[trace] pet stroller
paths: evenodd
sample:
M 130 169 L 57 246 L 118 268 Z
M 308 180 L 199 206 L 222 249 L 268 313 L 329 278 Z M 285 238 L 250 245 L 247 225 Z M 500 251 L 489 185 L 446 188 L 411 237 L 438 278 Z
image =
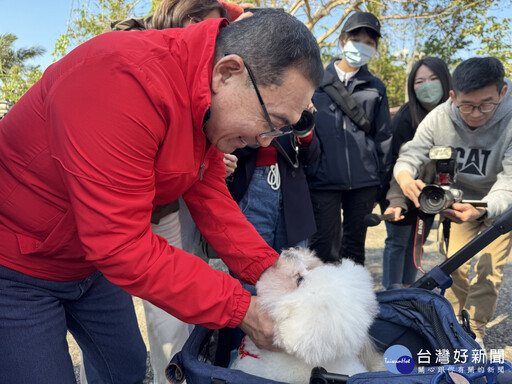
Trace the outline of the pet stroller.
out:
M 493 224 L 446 261 L 433 269 L 413 284 L 411 288 L 390 290 L 377 292 L 380 312 L 370 330 L 370 334 L 378 347 L 383 352 L 392 346 L 401 345 L 407 348 L 417 368 L 406 374 L 388 371 L 359 373 L 350 377 L 343 375 L 329 373 L 320 367 L 313 369 L 309 384 L 372 384 L 389 383 L 393 384 L 448 383 L 512 383 L 512 365 L 506 361 L 487 361 L 474 358 L 471 353 L 480 349 L 469 326 L 469 318 L 465 318 L 462 325 L 458 322 L 451 305 L 443 296 L 432 291 L 439 288 L 443 290 L 451 285 L 450 273 L 463 264 L 499 236 L 512 230 L 512 207 L 493 222 Z M 196 326 L 182 350 L 174 356 L 166 371 L 169 383 L 181 383 L 185 380 L 189 384 L 288 384 L 266 379 L 228 368 L 232 353 L 236 353 L 244 334 L 238 329 L 224 329 L 212 331 L 201 326 Z M 452 377 L 453 373 L 463 376 L 467 381 L 454 381 Z

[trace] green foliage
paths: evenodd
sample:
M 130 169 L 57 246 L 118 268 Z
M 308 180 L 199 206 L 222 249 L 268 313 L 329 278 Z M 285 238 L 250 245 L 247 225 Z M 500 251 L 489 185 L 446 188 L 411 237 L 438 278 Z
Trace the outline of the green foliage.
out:
M 39 66 L 31 67 L 20 65 L 14 65 L 6 76 L 1 79 L 0 95 L 0 99 L 9 100 L 13 102 L 17 102 L 29 88 L 37 82 L 42 77 L 42 73 L 39 69 Z
M 482 43 L 482 47 L 476 53 L 480 55 L 489 55 L 498 58 L 504 65 L 507 76 L 512 76 L 512 35 L 511 30 L 512 24 L 512 20 L 507 18 L 502 20 L 501 22 L 498 22 L 496 17 L 490 17 L 487 21 L 487 23 L 482 23 L 476 27 L 477 33 Z
M 406 81 L 407 74 L 403 65 L 396 65 L 396 58 L 390 54 L 388 44 L 382 44 L 379 48 L 379 57 L 370 61 L 368 65 L 370 72 L 380 79 L 386 86 L 389 104 L 390 107 L 398 107 L 402 105 L 405 99 Z
M 68 23 L 68 27 L 65 33 L 60 35 L 55 45 L 52 55 L 57 59 L 62 57 L 72 49 L 84 42 L 104 32 L 110 22 L 116 20 L 131 17 L 136 17 L 136 8 L 139 4 L 141 0 L 96 0 L 94 1 L 80 0 L 79 7 L 72 10 L 72 15 Z
M 14 42 L 18 39 L 16 35 L 12 34 L 4 34 L 0 36 L 0 99 L 5 99 L 15 102 L 43 75 L 37 66 L 31 66 L 26 64 L 27 60 L 43 54 L 46 51 L 40 47 L 34 47 L 15 49 L 13 47 Z

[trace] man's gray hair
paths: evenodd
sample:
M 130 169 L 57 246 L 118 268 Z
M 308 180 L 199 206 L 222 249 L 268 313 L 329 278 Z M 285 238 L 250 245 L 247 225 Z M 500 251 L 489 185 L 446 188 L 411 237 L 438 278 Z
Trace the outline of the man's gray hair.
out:
M 221 29 L 216 42 L 216 61 L 227 54 L 235 54 L 240 56 L 250 67 L 254 74 L 257 84 L 263 86 L 268 86 L 272 84 L 282 85 L 283 75 L 286 69 L 293 68 L 299 70 L 316 88 L 323 79 L 323 67 L 319 47 L 314 36 L 301 21 L 281 10 L 273 9 L 264 9 L 253 13 L 251 17 L 235 22 Z

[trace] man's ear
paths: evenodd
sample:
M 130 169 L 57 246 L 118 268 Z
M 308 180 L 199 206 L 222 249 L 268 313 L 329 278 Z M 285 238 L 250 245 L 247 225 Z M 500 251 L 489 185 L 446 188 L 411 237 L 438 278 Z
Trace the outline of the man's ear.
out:
M 455 103 L 455 100 L 456 96 L 454 91 L 452 90 L 450 90 L 449 93 L 449 95 L 453 103 Z
M 228 55 L 223 57 L 216 63 L 214 65 L 212 72 L 212 76 L 211 87 L 212 93 L 217 93 L 221 88 L 234 80 L 238 80 L 238 76 L 245 76 L 245 66 L 243 61 L 241 57 L 237 55 Z
M 502 102 L 508 90 L 508 87 L 506 83 L 502 88 L 501 92 L 500 93 L 500 98 L 499 102 Z

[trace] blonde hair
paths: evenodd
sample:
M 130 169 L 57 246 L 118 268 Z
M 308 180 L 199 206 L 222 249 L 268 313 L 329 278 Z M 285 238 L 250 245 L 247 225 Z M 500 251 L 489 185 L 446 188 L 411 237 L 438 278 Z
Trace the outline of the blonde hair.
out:
M 202 20 L 211 12 L 216 10 L 219 11 L 221 17 L 228 17 L 227 12 L 223 6 L 216 0 L 163 0 L 157 7 L 150 20 L 147 20 L 147 28 L 159 29 L 176 28 L 183 27 L 184 21 L 190 18 Z

